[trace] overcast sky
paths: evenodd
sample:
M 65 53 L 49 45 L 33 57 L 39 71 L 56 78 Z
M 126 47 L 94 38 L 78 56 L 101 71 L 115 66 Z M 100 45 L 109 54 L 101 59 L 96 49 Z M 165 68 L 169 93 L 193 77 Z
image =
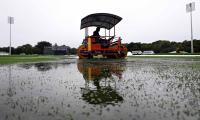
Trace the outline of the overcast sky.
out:
M 9 25 L 7 22 L 7 17 L 12 15 L 15 19 L 15 23 L 12 27 L 12 37 L 13 39 L 12 44 L 14 47 L 25 44 L 29 44 L 34 45 L 40 41 L 48 41 L 52 43 L 52 44 L 56 43 L 59 45 L 65 44 L 71 47 L 78 47 L 82 42 L 84 35 L 84 30 L 80 30 L 80 22 L 82 18 L 89 14 L 96 13 L 110 13 L 115 14 L 122 17 L 123 19 L 116 27 L 116 31 L 117 36 L 121 36 L 124 43 L 135 42 L 143 42 L 147 43 L 159 40 L 182 41 L 190 39 L 190 17 L 188 13 L 186 13 L 186 4 L 190 2 L 196 2 L 196 9 L 193 13 L 194 38 L 200 39 L 200 0 L 131 0 L 0 0 L 0 47 L 9 46 Z

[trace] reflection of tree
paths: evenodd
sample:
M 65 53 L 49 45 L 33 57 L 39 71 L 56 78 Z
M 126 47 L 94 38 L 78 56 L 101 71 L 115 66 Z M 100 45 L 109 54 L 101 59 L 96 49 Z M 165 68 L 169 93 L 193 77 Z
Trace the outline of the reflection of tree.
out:
M 62 61 L 64 62 L 51 62 L 39 63 L 35 63 L 34 66 L 35 67 L 39 70 L 37 71 L 48 71 L 49 70 L 58 68 L 58 66 L 62 66 L 69 65 L 74 62 L 66 62 Z
M 52 65 L 49 63 L 35 63 L 35 65 L 34 65 L 38 70 L 39 71 L 47 71 L 51 69 L 52 69 Z
M 19 64 L 18 66 L 25 69 L 29 69 L 34 65 L 32 64 Z
M 112 104 L 117 103 L 124 100 L 123 99 L 116 91 L 117 90 L 111 89 L 113 88 L 109 86 L 107 87 L 101 87 L 101 89 L 94 90 L 90 90 L 82 89 L 83 91 L 83 96 L 82 94 L 83 100 L 84 100 L 90 103 L 91 104 Z
M 82 94 L 82 99 L 86 101 L 91 104 L 113 104 L 124 101 L 123 100 L 123 97 L 119 95 L 119 94 L 116 89 L 116 82 L 114 78 L 114 76 L 117 76 L 120 80 L 125 67 L 125 64 L 122 60 L 121 62 L 111 61 L 99 60 L 95 61 L 79 60 L 77 66 L 78 64 L 78 69 L 83 75 L 83 77 L 86 81 L 85 88 L 81 88 Z M 94 83 L 92 84 L 96 87 L 95 88 L 91 88 L 89 87 L 90 83 Z
M 25 64 L 19 64 L 18 66 L 25 69 L 29 69 L 33 66 L 37 68 L 39 72 L 40 71 L 47 71 L 51 69 L 52 69 L 53 64 L 49 63 L 29 63 Z
M 25 69 L 29 69 L 33 67 L 33 66 L 39 71 L 46 71 L 50 70 L 54 68 L 55 69 L 57 69 L 59 65 L 60 66 L 68 65 L 74 62 L 69 61 L 71 62 L 67 62 L 64 61 L 60 62 L 46 62 L 34 63 L 30 63 L 20 64 L 17 66 Z

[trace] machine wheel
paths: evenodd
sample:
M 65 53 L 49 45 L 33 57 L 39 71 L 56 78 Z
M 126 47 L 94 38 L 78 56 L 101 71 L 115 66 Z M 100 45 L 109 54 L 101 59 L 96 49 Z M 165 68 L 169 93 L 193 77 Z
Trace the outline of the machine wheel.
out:
M 83 51 L 87 51 L 86 47 L 83 45 L 82 45 L 78 48 L 77 53 L 78 57 L 79 55 L 79 59 L 89 59 L 93 58 L 93 55 L 90 53 L 88 53 L 88 55 L 83 54 L 85 55 L 81 54 L 80 50 L 81 51 L 82 50 Z
M 122 59 L 126 57 L 127 55 L 127 48 L 123 45 L 122 44 L 120 50 L 112 55 L 108 55 L 106 56 L 107 58 L 118 59 Z
M 81 54 L 80 51 L 85 49 L 84 45 L 83 45 L 79 46 L 79 48 L 77 50 L 77 55 L 78 55 L 80 59 L 82 59 L 87 58 Z

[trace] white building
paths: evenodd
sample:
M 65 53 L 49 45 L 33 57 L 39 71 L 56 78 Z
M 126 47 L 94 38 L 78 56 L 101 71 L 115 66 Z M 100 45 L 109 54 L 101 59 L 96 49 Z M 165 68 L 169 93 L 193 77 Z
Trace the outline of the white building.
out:
M 141 55 L 142 53 L 142 51 L 138 51 L 140 50 L 136 51 L 132 51 L 132 55 Z
M 155 54 L 154 51 L 143 51 L 143 53 L 141 54 L 146 55 Z
M 5 52 L 0 52 L 0 55 L 9 55 L 9 53 Z

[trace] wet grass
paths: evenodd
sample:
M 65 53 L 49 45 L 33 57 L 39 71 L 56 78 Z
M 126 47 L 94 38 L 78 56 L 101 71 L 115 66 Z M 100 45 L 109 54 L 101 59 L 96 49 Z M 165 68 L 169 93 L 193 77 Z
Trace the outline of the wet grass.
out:
M 174 56 L 169 56 L 155 55 L 146 55 L 148 56 L 144 55 L 145 56 L 142 55 L 140 56 L 129 56 L 126 58 L 160 58 L 164 59 L 162 58 L 171 59 L 171 58 L 178 59 L 184 59 L 182 58 L 187 59 L 191 59 L 200 60 L 200 56 L 191 56 L 193 55 L 189 56 L 184 56 L 180 55 Z
M 10 64 L 17 63 L 32 62 L 36 62 L 45 61 L 58 60 L 66 58 L 64 57 L 66 56 L 62 56 L 58 55 L 60 56 L 48 55 L 13 55 L 9 56 L 0 56 L 0 64 Z
M 200 55 L 200 53 L 156 53 L 156 55 Z

